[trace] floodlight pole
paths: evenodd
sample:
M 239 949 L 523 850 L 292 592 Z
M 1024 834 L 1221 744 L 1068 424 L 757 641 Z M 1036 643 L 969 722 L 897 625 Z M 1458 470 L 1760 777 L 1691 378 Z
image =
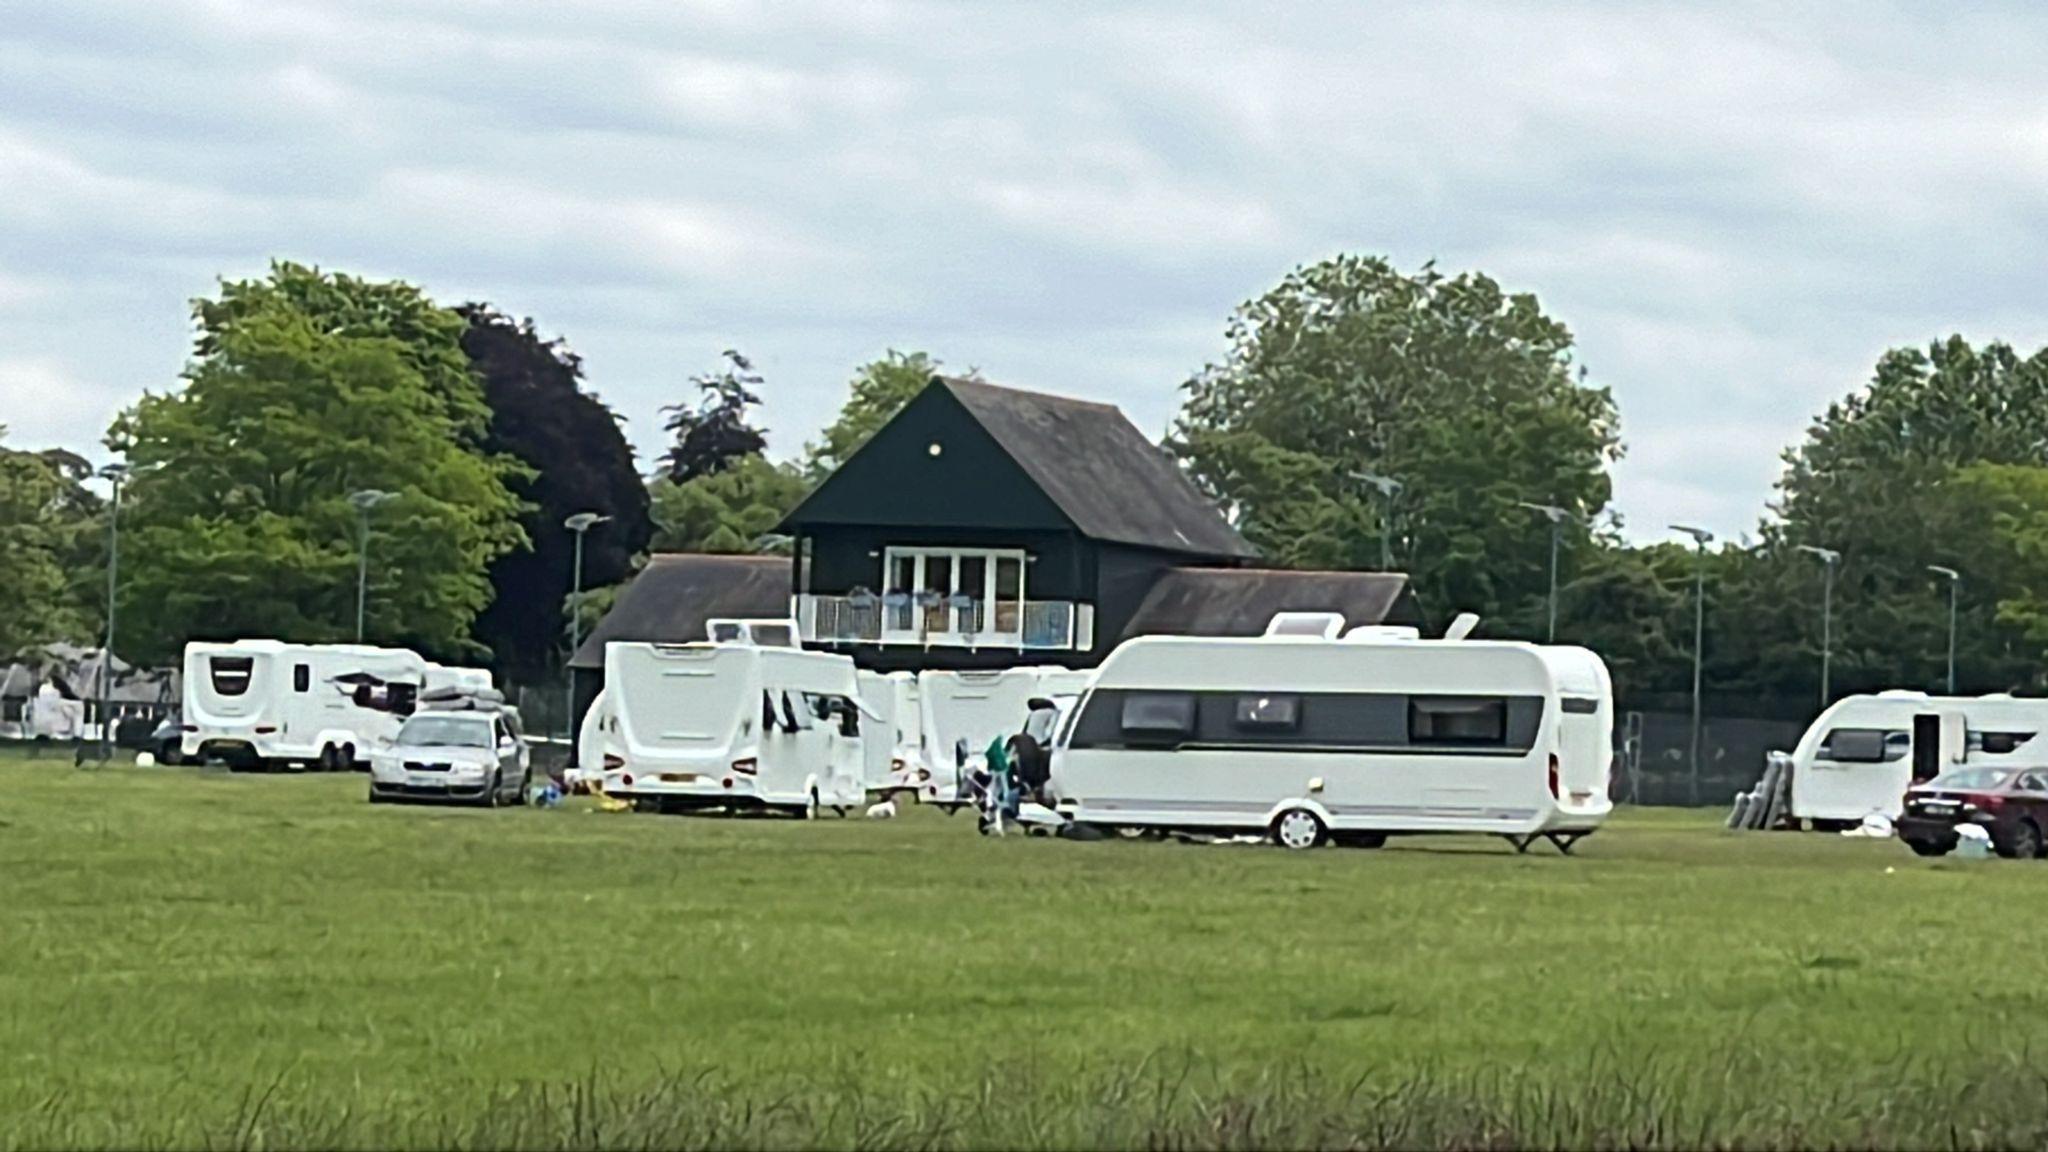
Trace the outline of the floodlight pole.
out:
M 1823 639 L 1821 689 L 1821 707 L 1825 710 L 1831 699 L 1830 683 L 1831 665 L 1832 615 L 1831 607 L 1832 593 L 1836 567 L 1840 559 L 1840 553 L 1834 550 L 1811 545 L 1799 545 L 1798 550 L 1814 556 L 1821 560 L 1825 567 L 1823 602 Z
M 1947 648 L 1947 694 L 1953 696 L 1956 692 L 1956 659 L 1957 603 L 1960 574 L 1956 569 L 1938 565 L 1928 565 L 1926 570 L 1945 577 L 1948 581 L 1949 601 Z
M 103 760 L 111 760 L 113 733 L 110 721 L 112 663 L 116 629 L 118 573 L 118 537 L 120 502 L 123 483 L 128 473 L 128 467 L 118 463 L 111 463 L 99 469 L 99 475 L 111 482 L 109 517 L 109 550 L 107 584 L 106 629 L 100 665 L 99 723 Z
M 1670 529 L 1691 536 L 1695 545 L 1695 642 L 1693 648 L 1693 662 L 1689 791 L 1691 804 L 1697 806 L 1700 801 L 1700 765 L 1702 726 L 1702 709 L 1701 705 L 1704 625 L 1704 564 L 1706 544 L 1713 540 L 1713 534 L 1705 529 L 1671 524 Z
M 1393 506 L 1396 496 L 1404 490 L 1404 484 L 1399 480 L 1385 475 L 1363 472 L 1349 472 L 1349 477 L 1378 489 L 1383 499 L 1381 534 L 1381 571 L 1393 572 L 1392 547 L 1391 543 Z
M 573 514 L 564 521 L 564 527 L 574 534 L 574 554 L 571 597 L 569 612 L 571 619 L 571 643 L 569 651 L 571 662 L 580 646 L 580 605 L 585 534 L 595 525 L 607 521 L 611 517 L 591 512 Z M 565 664 L 565 731 L 570 743 L 570 764 L 579 767 L 573 721 L 575 692 L 573 668 Z
M 371 489 L 352 492 L 348 498 L 351 505 L 357 510 L 359 518 L 359 542 L 358 584 L 356 604 L 355 639 L 358 644 L 363 643 L 365 635 L 367 576 L 367 556 L 370 527 L 370 511 L 393 497 L 392 493 Z
M 1550 522 L 1549 574 L 1547 604 L 1547 626 L 1546 643 L 1555 643 L 1558 605 L 1558 571 L 1559 549 L 1562 522 L 1571 514 L 1560 506 L 1520 501 L 1519 506 L 1543 514 Z

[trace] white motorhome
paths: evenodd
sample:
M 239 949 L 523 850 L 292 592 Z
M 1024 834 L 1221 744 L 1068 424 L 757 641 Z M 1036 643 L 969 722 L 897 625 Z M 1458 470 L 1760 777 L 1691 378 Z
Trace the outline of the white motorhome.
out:
M 336 771 L 365 763 L 376 741 L 394 737 L 427 682 L 429 663 L 411 650 L 352 645 L 301 645 L 257 638 L 228 643 L 188 643 L 184 660 L 181 753 L 186 759 L 215 759 L 246 766 L 304 764 Z
M 922 731 L 918 681 L 914 673 L 900 671 L 886 674 L 864 670 L 857 675 L 864 707 L 875 721 L 863 730 L 866 768 L 866 786 L 871 798 L 917 791 L 928 777 L 921 745 Z
M 1829 828 L 1860 822 L 1873 813 L 1896 819 L 1901 815 L 1904 794 L 1911 785 L 1965 764 L 2038 766 L 2048 754 L 2048 739 L 2036 739 L 2048 723 L 2048 699 L 1993 695 L 1978 697 L 1945 697 L 1898 690 L 1841 698 L 1821 713 L 1793 749 L 1789 812 L 1793 819 Z
M 988 671 L 925 671 L 918 675 L 922 760 L 918 794 L 921 801 L 954 809 L 968 802 L 961 789 L 962 770 L 972 758 L 982 756 L 992 742 L 1020 731 L 1029 713 L 1032 698 L 1078 693 L 1094 673 L 1055 666 L 1032 666 Z
M 859 687 L 850 657 L 744 643 L 659 644 L 614 642 L 605 647 L 606 679 L 595 729 L 582 752 L 600 754 L 603 793 L 653 810 L 765 809 L 813 815 L 823 806 L 843 812 L 865 800 L 865 760 Z
M 1612 685 L 1603 662 L 1587 649 L 1501 641 L 1418 638 L 1411 629 L 1361 628 L 1339 638 L 1340 619 L 1315 629 L 1277 618 L 1266 636 L 1252 638 L 1141 637 L 1124 642 L 1107 657 L 1081 701 L 1055 735 L 1050 784 L 1061 810 L 1083 825 L 1211 832 L 1264 832 L 1286 847 L 1307 849 L 1330 840 L 1370 847 L 1401 833 L 1477 832 L 1501 835 L 1521 850 L 1543 837 L 1563 851 L 1599 827 L 1612 809 L 1608 794 L 1613 722 Z

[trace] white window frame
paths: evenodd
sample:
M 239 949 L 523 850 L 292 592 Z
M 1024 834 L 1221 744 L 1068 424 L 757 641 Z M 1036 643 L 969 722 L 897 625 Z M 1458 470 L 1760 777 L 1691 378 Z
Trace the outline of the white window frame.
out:
M 927 560 L 938 558 L 949 560 L 949 595 L 967 590 L 985 605 L 980 632 L 958 632 L 954 614 L 949 611 L 944 615 L 949 627 L 943 631 L 928 631 L 921 627 L 902 629 L 891 627 L 890 614 L 885 607 L 881 634 L 883 642 L 948 643 L 978 642 L 997 643 L 1021 643 L 1029 564 L 1027 551 L 1018 549 L 930 546 L 903 547 L 891 546 L 884 549 L 880 587 L 885 598 L 893 592 L 907 592 L 914 597 L 924 589 Z M 962 589 L 959 585 L 964 560 L 983 561 L 983 576 L 981 589 Z M 1017 629 L 1007 632 L 996 630 L 996 604 L 1015 599 Z M 1014 561 L 1017 572 L 1015 589 L 997 587 L 1001 561 Z M 899 559 L 913 561 L 911 588 L 899 588 L 893 583 Z M 912 621 L 922 624 L 924 613 L 913 610 Z

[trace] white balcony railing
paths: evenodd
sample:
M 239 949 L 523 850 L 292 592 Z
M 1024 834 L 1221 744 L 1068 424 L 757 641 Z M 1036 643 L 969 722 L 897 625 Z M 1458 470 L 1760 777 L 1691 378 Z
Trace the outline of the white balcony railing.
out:
M 880 598 L 804 594 L 797 598 L 799 623 L 805 643 L 836 644 L 900 644 L 932 647 L 1007 648 L 1021 650 L 1087 650 L 1093 647 L 1093 605 L 1068 601 L 1038 600 L 1023 601 L 952 597 L 928 603 L 906 602 L 886 603 Z

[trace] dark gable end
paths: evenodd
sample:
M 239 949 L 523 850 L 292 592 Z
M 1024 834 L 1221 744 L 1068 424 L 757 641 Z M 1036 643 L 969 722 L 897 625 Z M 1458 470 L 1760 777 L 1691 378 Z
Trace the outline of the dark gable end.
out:
M 707 619 L 786 619 L 790 611 L 791 562 L 787 557 L 671 553 L 653 555 L 574 655 L 570 666 L 581 669 L 602 669 L 605 644 L 610 641 L 684 643 L 708 640 Z
M 1075 526 L 1017 461 L 949 391 L 934 380 L 785 516 L 777 531 L 789 534 L 820 526 L 892 527 L 910 529 L 982 529 L 1043 532 L 1070 532 Z

